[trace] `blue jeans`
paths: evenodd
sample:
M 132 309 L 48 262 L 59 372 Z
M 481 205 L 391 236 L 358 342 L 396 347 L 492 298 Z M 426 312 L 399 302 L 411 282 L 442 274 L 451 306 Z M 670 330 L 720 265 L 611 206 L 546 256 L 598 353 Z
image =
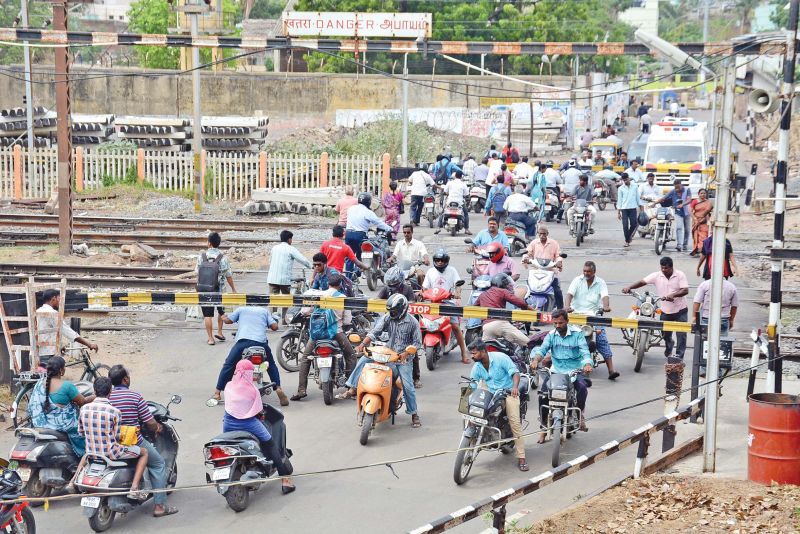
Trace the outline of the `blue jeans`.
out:
M 413 360 L 409 360 L 404 364 L 389 364 L 390 367 L 396 368 L 400 376 L 403 386 L 404 396 L 406 407 L 406 413 L 411 414 L 417 414 L 416 395 L 413 378 Z M 365 365 L 372 360 L 362 355 L 358 361 L 346 384 L 350 388 L 356 388 L 359 379 Z
M 256 416 L 245 419 L 237 419 L 231 416 L 226 412 L 223 418 L 223 432 L 242 431 L 248 432 L 254 435 L 259 441 L 260 448 L 265 457 L 273 462 L 280 476 L 288 476 L 292 474 L 293 469 L 290 462 L 284 458 L 277 443 L 272 438 L 263 422 Z
M 243 352 L 246 348 L 256 346 L 263 347 L 266 352 L 266 358 L 269 363 L 268 372 L 270 379 L 278 387 L 280 387 L 280 375 L 276 364 L 267 341 L 266 343 L 248 339 L 239 339 L 231 349 L 224 363 L 219 375 L 216 387 L 217 390 L 222 391 L 233 376 L 236 365 L 241 358 Z
M 416 195 L 411 195 L 410 214 L 410 221 L 418 225 L 420 222 L 424 199 L 424 196 Z
M 535 218 L 530 216 L 526 213 L 518 212 L 509 214 L 509 219 L 514 220 L 520 222 L 524 224 L 526 229 L 526 238 L 531 238 L 536 236 L 536 228 L 537 222 Z
M 151 484 L 153 489 L 162 489 L 166 488 L 167 478 L 166 462 L 157 450 L 154 445 L 146 439 L 143 438 L 139 446 L 147 450 L 148 456 L 147 467 Z M 167 492 L 156 492 L 153 497 L 155 505 L 166 505 L 167 497 Z
M 687 213 L 687 214 L 683 216 L 676 214 L 674 219 L 675 223 L 676 241 L 676 246 L 681 249 L 686 250 L 687 245 L 692 226 L 691 215 Z
M 357 258 L 361 261 L 361 245 L 367 238 L 366 232 L 359 231 L 347 230 L 345 236 L 345 242 L 351 249 Z M 352 274 L 355 270 L 355 264 L 349 259 L 345 259 L 345 274 L 352 279 Z
M 721 319 L 721 323 L 720 334 L 722 336 L 727 336 L 729 332 L 729 318 L 726 317 Z M 706 317 L 701 317 L 701 325 L 708 325 L 710 320 Z

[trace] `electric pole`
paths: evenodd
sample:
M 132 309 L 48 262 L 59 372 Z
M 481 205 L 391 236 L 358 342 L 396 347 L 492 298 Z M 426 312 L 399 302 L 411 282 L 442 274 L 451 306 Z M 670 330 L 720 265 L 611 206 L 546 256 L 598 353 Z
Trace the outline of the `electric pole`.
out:
M 409 164 L 408 159 L 408 71 L 407 62 L 408 54 L 404 54 L 403 67 L 402 96 L 402 165 L 407 168 Z
M 193 106 L 194 116 L 192 134 L 192 144 L 194 159 L 194 179 L 195 183 L 194 200 L 195 213 L 202 212 L 203 197 L 202 199 L 202 184 L 201 153 L 202 149 L 201 122 L 202 118 L 201 113 L 200 66 L 199 48 L 196 46 L 192 46 L 192 64 Z M 199 36 L 199 23 L 198 18 L 199 14 L 197 11 L 189 13 L 191 24 L 191 34 L 193 41 Z M 200 5 L 195 6 L 200 8 Z
M 67 46 L 59 46 L 54 49 L 55 59 L 55 87 L 57 122 L 57 185 L 59 236 L 59 254 L 63 256 L 71 255 L 73 232 L 72 207 L 72 152 L 70 128 L 69 50 Z M 53 1 L 53 30 L 67 32 L 67 4 L 65 0 Z

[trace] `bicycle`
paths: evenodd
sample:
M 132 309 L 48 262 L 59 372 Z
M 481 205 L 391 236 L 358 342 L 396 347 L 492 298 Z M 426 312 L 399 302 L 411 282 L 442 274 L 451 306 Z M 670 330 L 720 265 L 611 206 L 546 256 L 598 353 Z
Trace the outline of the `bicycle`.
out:
M 31 427 L 28 406 L 32 391 L 38 381 L 45 375 L 37 371 L 24 371 L 12 379 L 15 388 L 20 388 L 12 405 L 12 416 L 13 428 Z M 79 381 L 93 381 L 100 376 L 107 376 L 110 366 L 103 364 L 95 364 L 91 359 L 89 351 L 86 347 L 66 347 L 61 351 L 65 358 L 67 368 L 83 365 L 84 369 Z M 78 357 L 73 359 L 68 357 L 68 353 L 78 353 Z M 103 375 L 99 371 L 106 371 Z

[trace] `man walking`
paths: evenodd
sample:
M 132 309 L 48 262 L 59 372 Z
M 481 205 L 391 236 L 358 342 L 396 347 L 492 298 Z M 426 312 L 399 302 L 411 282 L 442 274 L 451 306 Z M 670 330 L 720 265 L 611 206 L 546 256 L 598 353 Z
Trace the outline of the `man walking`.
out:
M 286 295 L 290 294 L 292 277 L 292 269 L 295 261 L 307 268 L 311 268 L 311 263 L 292 245 L 293 233 L 287 229 L 280 232 L 280 243 L 272 248 L 270 252 L 270 263 L 267 280 L 269 288 L 270 295 L 284 294 Z M 277 308 L 273 307 L 271 311 L 276 312 Z M 282 323 L 285 324 L 285 318 Z
M 428 187 L 435 187 L 435 184 L 431 176 L 424 169 L 419 169 L 411 174 L 409 178 L 411 198 L 410 211 L 410 221 L 415 225 L 419 225 L 423 206 L 424 198 L 427 193 Z
M 625 171 L 621 176 L 623 182 L 622 186 L 618 188 L 618 194 L 617 207 L 618 219 L 622 221 L 624 239 L 626 248 L 630 247 L 632 240 L 637 228 L 637 218 L 640 202 L 638 184 L 632 183 L 631 178 Z
M 607 285 L 604 280 L 596 276 L 596 264 L 592 261 L 586 261 L 583 268 L 583 275 L 574 278 L 568 289 L 565 301 L 565 308 L 568 313 L 576 313 L 594 317 L 599 311 L 611 312 Z M 605 328 L 600 328 L 595 339 L 597 350 L 603 357 L 607 367 L 609 380 L 614 380 L 619 377 L 620 373 L 615 371 L 613 363 L 613 354 L 607 336 Z
M 211 232 L 208 236 L 207 250 L 201 253 L 198 257 L 195 271 L 197 275 L 197 283 L 196 288 L 197 292 L 204 292 L 217 293 L 223 291 L 226 281 L 233 293 L 237 292 L 232 277 L 232 270 L 229 261 L 219 248 L 221 241 L 221 236 L 216 232 Z M 222 330 L 223 326 L 222 316 L 224 315 L 224 307 L 216 306 L 218 317 L 218 333 L 213 335 L 213 321 L 215 306 L 200 306 L 204 319 L 204 324 L 208 339 L 208 345 L 215 345 L 215 339 L 221 341 L 226 340 Z
M 661 309 L 661 321 L 673 321 L 686 322 L 688 318 L 688 307 L 686 297 L 688 293 L 688 281 L 685 274 L 681 271 L 674 269 L 671 257 L 662 257 L 660 261 L 660 271 L 651 273 L 643 279 L 630 286 L 622 288 L 622 293 L 628 294 L 633 290 L 652 283 L 655 287 L 657 295 L 662 298 Z M 678 359 L 683 360 L 686 347 L 687 333 L 677 332 L 677 347 L 674 353 Z M 672 332 L 664 331 L 663 336 L 665 344 L 665 357 L 671 358 L 674 346 Z
M 720 311 L 721 317 L 721 324 L 720 335 L 727 336 L 729 331 L 734 325 L 734 321 L 738 308 L 738 291 L 735 285 L 731 282 L 727 280 L 723 280 L 722 285 L 722 299 Z M 704 280 L 698 287 L 693 302 L 693 309 L 691 321 L 692 325 L 697 321 L 698 312 L 700 315 L 700 325 L 709 325 L 711 302 L 711 280 Z

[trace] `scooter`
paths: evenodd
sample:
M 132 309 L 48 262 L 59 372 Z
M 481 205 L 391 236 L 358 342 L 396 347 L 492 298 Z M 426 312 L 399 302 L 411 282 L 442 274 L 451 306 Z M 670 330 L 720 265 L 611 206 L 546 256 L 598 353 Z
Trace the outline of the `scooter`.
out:
M 530 240 L 526 235 L 526 228 L 524 223 L 507 217 L 503 230 L 510 243 L 509 252 L 511 256 L 522 256 L 526 250 Z M 528 215 L 535 216 L 538 212 L 532 211 Z
M 21 427 L 16 429 L 15 436 L 19 439 L 10 452 L 10 459 L 17 462 L 17 473 L 24 484 L 23 492 L 27 496 L 37 498 L 47 497 L 55 490 L 61 489 L 67 485 L 74 475 L 80 460 L 72 448 L 67 434 L 47 428 L 33 428 Z M 79 381 L 75 384 L 81 394 L 87 396 L 92 394 L 93 388 L 90 382 Z
M 365 273 L 368 287 L 372 291 L 376 291 L 378 280 L 383 281 L 386 268 L 385 264 L 387 259 L 391 253 L 389 245 L 390 237 L 389 233 L 383 230 L 376 229 L 373 235 L 361 244 L 361 261 L 367 265 L 368 269 Z
M 472 186 L 469 193 L 470 203 L 470 208 L 475 214 L 481 214 L 485 206 L 487 197 L 485 185 L 481 182 L 479 182 Z
M 320 340 L 315 342 L 313 353 L 309 357 L 312 361 L 312 368 L 313 376 L 315 381 L 323 392 L 323 400 L 325 405 L 331 405 L 334 397 L 333 392 L 335 388 L 344 387 L 347 379 L 347 375 L 345 371 L 345 364 L 343 351 L 336 340 Z
M 423 213 L 424 217 L 428 220 L 430 228 L 433 228 L 435 223 L 437 219 L 436 208 L 436 197 L 432 188 L 429 187 L 423 200 Z
M 542 313 L 547 313 L 555 310 L 555 292 L 553 287 L 557 268 L 557 262 L 549 259 L 541 258 L 531 258 L 525 257 L 522 263 L 531 266 L 527 279 L 528 293 L 526 300 L 527 304 L 532 308 Z M 565 258 L 568 256 L 564 253 L 560 253 L 560 257 Z
M 639 328 L 635 329 L 622 329 L 623 336 L 627 343 L 633 348 L 635 360 L 634 371 L 640 372 L 643 362 L 645 354 L 649 349 L 660 344 L 663 338 L 663 334 L 661 330 L 652 328 Z M 627 318 L 632 319 L 644 319 L 657 320 L 657 316 L 661 314 L 661 310 L 659 305 L 662 299 L 646 291 L 643 294 L 636 291 L 631 291 L 631 295 L 637 300 L 636 304 L 632 306 L 632 311 Z
M 464 229 L 464 219 L 463 208 L 459 202 L 452 201 L 448 203 L 448 205 L 444 210 L 443 216 L 445 225 L 451 236 L 455 236 L 459 232 Z
M 475 247 L 473 253 L 473 261 L 472 266 L 468 267 L 467 272 L 472 276 L 472 284 L 475 288 L 475 280 L 481 276 L 488 275 L 490 260 L 488 252 L 485 249 L 485 247 Z M 467 238 L 463 241 L 469 245 L 474 245 L 471 239 Z
M 90 527 L 96 532 L 103 532 L 111 527 L 117 513 L 128 513 L 143 503 L 127 495 L 103 496 L 94 496 L 90 494 L 129 490 L 131 485 L 137 460 L 112 460 L 104 456 L 95 456 L 87 455 L 87 462 L 76 478 L 75 485 L 81 493 L 88 494 L 80 499 L 84 514 L 88 518 Z M 169 408 L 172 404 L 180 404 L 182 398 L 178 395 L 173 395 L 166 406 L 150 401 L 146 403 L 155 420 L 163 426 L 163 431 L 151 441 L 166 462 L 167 478 L 167 487 L 171 488 L 176 485 L 178 472 L 176 460 L 178 452 L 179 436 L 169 421 L 181 421 L 171 416 Z M 152 487 L 147 470 L 145 470 L 141 488 L 145 492 Z M 148 499 L 152 497 L 153 493 L 148 493 Z
M 551 461 L 552 467 L 557 467 L 560 463 L 560 452 L 562 444 L 579 430 L 582 412 L 577 406 L 577 392 L 572 383 L 572 378 L 580 374 L 581 370 L 574 370 L 567 374 L 555 373 L 547 367 L 540 367 L 538 371 L 540 375 L 540 382 L 542 386 L 539 391 L 539 412 L 541 428 L 546 429 L 545 439 L 553 442 Z M 584 378 L 587 387 L 591 387 L 591 380 Z
M 261 450 L 258 438 L 249 432 L 241 431 L 221 433 L 204 445 L 205 464 L 207 469 L 206 478 L 207 483 L 216 483 L 218 492 L 224 496 L 230 508 L 236 512 L 244 511 L 248 506 L 251 492 L 258 490 L 263 482 L 254 482 L 250 484 L 227 485 L 233 483 L 263 480 L 272 476 L 278 471 L 273 461 L 266 458 Z M 289 459 L 292 455 L 292 451 L 286 447 L 286 430 L 283 414 L 277 409 L 263 402 L 263 413 L 259 416 L 282 454 L 284 463 L 291 465 Z
M 499 444 L 494 442 L 514 437 L 505 409 L 505 399 L 511 392 L 506 389 L 499 390 L 493 394 L 472 378 L 463 377 L 462 384 L 469 384 L 463 388 L 459 409 L 464 421 L 464 429 L 455 460 L 453 474 L 455 483 L 460 485 L 465 482 L 480 451 L 485 450 L 498 450 L 506 455 L 514 449 L 514 442 L 510 440 Z M 518 387 L 520 403 L 520 420 L 524 421 L 526 417 L 529 394 L 528 374 L 521 374 Z M 490 446 L 480 447 L 484 443 L 492 443 Z
M 597 203 L 598 209 L 601 211 L 605 211 L 606 205 L 612 203 L 612 202 L 608 185 L 601 179 L 595 179 L 594 182 L 594 197 Z
M 468 347 L 473 341 L 482 338 L 482 328 L 483 320 L 479 318 L 467 318 L 465 321 L 465 342 Z M 475 307 L 478 297 L 491 287 L 491 277 L 485 274 L 477 277 L 473 282 L 473 287 L 468 304 Z
M 457 343 L 452 329 L 459 326 L 453 324 L 450 317 L 426 314 L 422 314 L 419 322 L 423 338 L 423 345 L 425 349 L 426 365 L 429 371 L 435 370 L 440 359 L 454 348 Z M 434 303 L 441 303 L 453 298 L 453 294 L 449 291 L 441 288 L 424 289 L 421 295 L 423 301 Z M 456 284 L 457 289 L 464 285 L 464 281 L 460 279 Z
M 365 366 L 358 382 L 356 399 L 358 408 L 357 419 L 361 428 L 359 442 L 363 445 L 367 445 L 370 434 L 377 424 L 386 420 L 391 416 L 393 425 L 396 413 L 402 405 L 403 386 L 399 374 L 395 373 L 387 364 L 401 361 L 401 355 L 385 346 L 373 345 L 366 348 L 369 353 L 368 358 L 373 360 Z M 413 357 L 416 353 L 416 347 L 410 344 L 404 351 Z M 350 340 L 352 344 L 361 343 L 361 338 L 357 335 L 351 335 Z
M 35 534 L 36 530 L 35 518 L 31 508 L 31 504 L 24 498 L 20 500 L 21 495 L 30 496 L 23 491 L 23 482 L 17 472 L 8 468 L 8 462 L 2 459 L 3 470 L 0 476 L 0 500 L 8 502 L 0 505 L 0 532 L 11 534 Z

